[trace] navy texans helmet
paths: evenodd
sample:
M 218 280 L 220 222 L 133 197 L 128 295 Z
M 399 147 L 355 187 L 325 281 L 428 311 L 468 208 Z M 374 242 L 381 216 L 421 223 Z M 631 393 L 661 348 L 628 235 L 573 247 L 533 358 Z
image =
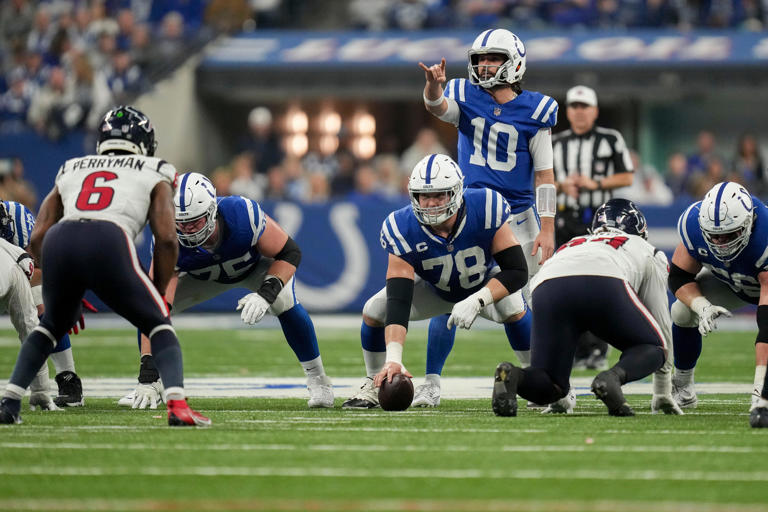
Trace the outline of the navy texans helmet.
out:
M 98 133 L 97 154 L 105 154 L 118 151 L 148 156 L 153 156 L 157 145 L 153 126 L 148 117 L 137 109 L 131 106 L 118 106 L 106 113 L 102 121 Z
M 617 229 L 629 234 L 638 235 L 647 240 L 647 222 L 642 212 L 637 208 L 633 202 L 626 199 L 619 198 L 615 198 L 606 202 L 597 209 L 593 218 L 591 229 L 591 233 L 596 233 L 603 230 Z

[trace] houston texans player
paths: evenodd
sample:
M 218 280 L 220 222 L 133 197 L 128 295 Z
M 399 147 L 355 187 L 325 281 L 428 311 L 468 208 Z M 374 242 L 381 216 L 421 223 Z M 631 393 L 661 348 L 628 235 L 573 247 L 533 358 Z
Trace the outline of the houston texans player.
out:
M 554 99 L 543 94 L 521 89 L 521 81 L 526 69 L 526 50 L 524 44 L 515 34 L 503 29 L 484 30 L 477 36 L 468 52 L 468 79 L 452 79 L 446 83 L 445 60 L 429 67 L 419 62 L 426 79 L 423 97 L 426 109 L 441 120 L 452 124 L 458 128 L 458 162 L 466 177 L 465 183 L 469 188 L 486 187 L 501 193 L 511 207 L 510 225 L 526 256 L 529 277 L 536 273 L 540 265 L 552 255 L 554 248 L 554 223 L 556 194 L 553 167 L 551 129 L 557 122 L 558 104 Z M 455 330 L 447 330 L 445 318 L 435 318 L 430 323 L 427 355 L 426 384 L 416 389 L 415 406 L 438 406 L 440 393 L 440 375 L 454 342 Z M 530 359 L 531 314 L 526 309 L 504 326 L 521 364 L 526 365 Z M 526 300 L 531 301 L 527 285 L 522 289 Z
M 176 168 L 154 155 L 156 144 L 154 129 L 148 117 L 131 106 L 119 106 L 107 112 L 99 126 L 97 136 L 97 154 L 68 160 L 59 168 L 54 186 L 42 204 L 30 241 L 30 252 L 43 267 L 43 295 L 45 311 L 41 320 L 24 342 L 0 404 L 0 423 L 20 423 L 20 399 L 41 365 L 81 314 L 81 300 L 89 288 L 114 311 L 133 323 L 150 339 L 158 370 L 165 386 L 167 402 L 167 421 L 170 426 L 211 426 L 211 420 L 188 407 L 184 393 L 181 349 L 170 319 L 164 296 L 178 252 L 175 235 L 173 211 L 173 188 L 176 178 Z M 154 280 L 148 277 L 138 260 L 133 240 L 148 221 L 156 241 L 154 250 L 155 270 Z
M 555 256 L 546 262 L 530 283 L 533 290 L 533 318 L 532 359 L 529 368 L 520 368 L 508 362 L 501 362 L 496 369 L 492 402 L 493 411 L 500 416 L 517 416 L 517 394 L 536 403 L 555 403 L 560 412 L 571 412 L 575 400 L 569 393 L 569 379 L 579 336 L 586 331 L 592 331 L 622 352 L 619 362 L 611 368 L 598 374 L 592 382 L 591 390 L 607 406 L 610 416 L 634 416 L 634 411 L 625 401 L 621 386 L 659 371 L 654 377 L 654 393 L 651 410 L 672 414 L 682 414 L 671 394 L 671 364 L 668 347 L 671 337 L 671 325 L 666 288 L 667 276 L 667 257 L 647 242 L 647 225 L 643 214 L 627 199 L 612 199 L 597 209 L 593 220 L 591 234 L 574 238 L 559 248 Z
M 198 172 L 180 175 L 174 199 L 179 256 L 166 298 L 178 313 L 233 288 L 245 288 L 252 291 L 238 301 L 242 321 L 250 325 L 259 322 L 268 311 L 277 316 L 287 341 L 297 357 L 307 377 L 307 386 L 310 396 L 308 403 L 310 408 L 330 408 L 335 403 L 330 379 L 326 376 L 319 350 L 314 326 L 307 312 L 295 296 L 294 275 L 301 258 L 301 251 L 293 239 L 253 201 L 240 196 L 217 197 L 215 188 L 208 178 Z M 156 408 L 161 398 L 161 386 L 146 338 L 141 341 L 141 362 L 138 387 L 117 403 L 136 408 Z
M 380 238 L 382 247 L 389 253 L 386 287 L 368 300 L 364 306 L 361 336 L 367 377 L 358 393 L 343 404 L 343 408 L 372 408 L 379 405 L 376 389 L 383 379 L 401 373 L 411 376 L 402 365 L 402 353 L 409 321 L 430 318 L 450 313 L 447 327 L 470 328 L 478 314 L 497 323 L 508 322 L 525 309 L 522 297 L 517 292 L 527 281 L 527 269 L 523 252 L 508 223 L 510 212 L 509 205 L 499 193 L 486 188 L 463 189 L 463 176 L 457 164 L 447 155 L 433 154 L 422 159 L 413 169 L 408 186 L 411 204 L 390 214 L 383 223 Z M 387 347 L 384 355 L 367 349 L 375 344 Z
M 30 406 L 48 410 L 60 407 L 68 407 L 82 406 L 84 403 L 81 380 L 75 372 L 75 367 L 69 335 L 65 334 L 49 357 L 53 361 L 56 371 L 55 379 L 58 387 L 58 394 L 53 400 L 53 404 L 48 397 L 49 381 L 47 367 L 41 368 L 41 373 L 29 384 L 32 394 L 30 398 Z M 0 201 L 0 236 L 12 244 L 25 250 L 29 243 L 31 233 L 34 227 L 34 216 L 28 208 L 20 203 L 12 201 Z M 38 312 L 38 317 L 43 314 L 42 280 L 40 270 L 36 269 L 29 282 L 34 302 Z M 75 335 L 80 331 L 76 324 L 74 328 Z
M 672 257 L 668 286 L 678 300 L 672 306 L 675 364 L 675 374 L 673 378 L 674 396 L 681 407 L 695 407 L 698 401 L 694 386 L 694 369 L 702 348 L 702 338 L 716 328 L 716 320 L 721 316 L 731 316 L 731 311 L 747 304 L 756 304 L 758 331 L 755 346 L 756 366 L 752 399 L 750 423 L 755 428 L 768 428 L 768 381 L 766 377 L 766 364 L 768 360 L 768 238 L 768 208 L 742 186 L 733 182 L 722 182 L 714 186 L 702 200 L 691 205 L 679 218 L 678 229 L 681 240 Z

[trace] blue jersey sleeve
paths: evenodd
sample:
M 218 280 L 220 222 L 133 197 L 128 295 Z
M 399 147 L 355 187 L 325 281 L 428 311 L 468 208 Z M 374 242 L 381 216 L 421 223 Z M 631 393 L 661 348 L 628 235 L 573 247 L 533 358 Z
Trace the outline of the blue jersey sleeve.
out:
M 403 233 L 407 226 L 403 225 L 401 230 L 402 216 L 397 215 L 398 212 L 392 212 L 383 222 L 380 234 L 380 242 L 383 248 L 388 252 L 397 256 L 403 256 L 412 252 L 412 247 L 407 241 Z
M 508 222 L 511 215 L 511 209 L 508 203 L 499 192 L 494 191 L 490 189 L 485 189 L 484 228 L 489 229 L 495 232 L 504 224 Z
M 549 96 L 536 92 L 529 92 L 531 96 L 531 102 L 532 112 L 530 117 L 543 128 L 551 128 L 555 126 L 557 122 L 557 116 L 559 107 L 557 101 Z

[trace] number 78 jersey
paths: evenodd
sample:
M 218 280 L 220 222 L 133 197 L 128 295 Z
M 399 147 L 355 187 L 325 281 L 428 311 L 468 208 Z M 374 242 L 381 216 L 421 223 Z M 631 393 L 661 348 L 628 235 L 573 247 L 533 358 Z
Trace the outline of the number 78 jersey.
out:
M 457 102 L 460 114 L 458 120 L 451 120 L 458 128 L 459 135 L 458 148 L 458 163 L 465 175 L 465 184 L 469 187 L 486 187 L 501 192 L 510 205 L 513 213 L 519 213 L 534 204 L 534 170 L 529 144 L 541 129 L 553 127 L 557 123 L 558 103 L 552 98 L 540 93 L 525 90 L 513 100 L 500 105 L 483 89 L 465 79 L 452 79 L 447 85 L 443 95 Z
M 55 182 L 63 203 L 63 220 L 93 219 L 113 222 L 125 230 L 132 241 L 147 222 L 152 190 L 159 183 L 164 181 L 174 186 L 176 178 L 176 168 L 162 159 L 140 155 L 93 155 L 69 160 L 59 169 Z
M 499 228 L 510 219 L 510 207 L 500 194 L 489 189 L 468 189 L 464 192 L 463 203 L 456 221 L 458 225 L 451 237 L 447 239 L 437 236 L 428 228 L 418 222 L 410 205 L 390 214 L 383 223 L 380 238 L 381 244 L 388 252 L 401 258 L 411 265 L 418 276 L 430 285 L 437 295 L 447 301 L 454 303 L 462 300 L 482 287 L 486 281 L 488 272 L 495 264 L 491 252 L 492 241 Z

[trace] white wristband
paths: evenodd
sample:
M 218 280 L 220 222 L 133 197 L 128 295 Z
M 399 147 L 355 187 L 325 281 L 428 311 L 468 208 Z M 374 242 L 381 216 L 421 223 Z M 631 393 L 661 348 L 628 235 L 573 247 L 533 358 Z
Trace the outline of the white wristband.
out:
M 554 184 L 543 184 L 536 187 L 536 208 L 540 217 L 555 217 L 556 209 L 556 189 Z
M 39 305 L 43 304 L 42 287 L 42 285 L 31 286 L 32 297 L 33 296 L 34 303 L 36 306 Z
M 690 307 L 697 315 L 701 315 L 701 312 L 707 307 L 712 305 L 710 301 L 706 297 L 702 296 L 698 296 L 691 301 Z
M 403 344 L 394 341 L 386 343 L 386 363 L 393 362 L 402 365 Z
M 442 95 L 437 99 L 435 100 L 431 100 L 427 98 L 425 92 L 423 95 L 423 100 L 425 104 L 426 105 L 430 107 L 434 107 L 442 105 L 444 98 Z
M 485 307 L 494 302 L 491 290 L 486 286 L 477 291 L 472 296 L 479 300 L 481 307 Z

